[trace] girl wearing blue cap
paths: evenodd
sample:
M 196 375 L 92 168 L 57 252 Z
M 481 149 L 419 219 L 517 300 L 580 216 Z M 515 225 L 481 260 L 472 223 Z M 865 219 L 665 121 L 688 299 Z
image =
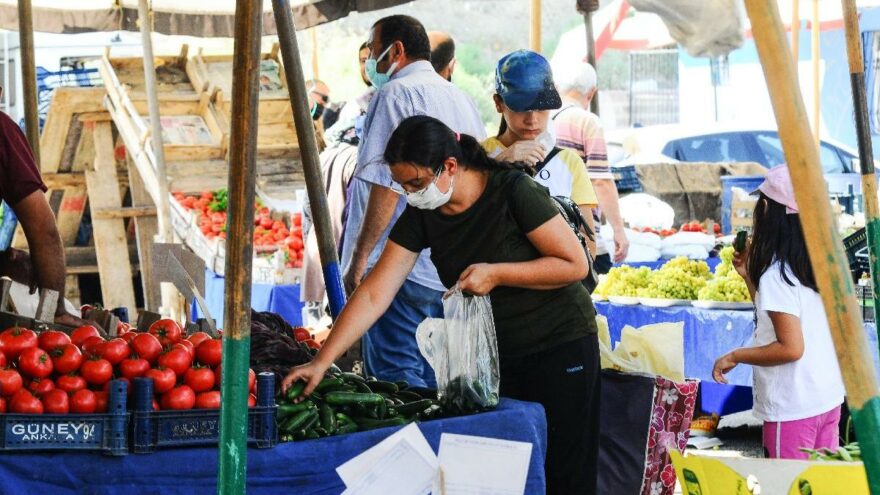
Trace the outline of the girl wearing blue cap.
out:
M 551 69 L 548 61 L 538 53 L 526 50 L 518 50 L 503 57 L 497 65 L 495 78 L 496 90 L 494 97 L 496 109 L 502 116 L 498 135 L 487 139 L 482 144 L 490 156 L 500 161 L 523 162 L 531 166 L 535 172 L 535 181 L 547 187 L 551 195 L 568 197 L 579 206 L 584 217 L 593 229 L 593 218 L 591 209 L 597 206 L 598 201 L 583 160 L 572 150 L 555 147 L 555 138 L 548 129 L 550 111 L 561 108 L 562 102 L 554 83 Z M 595 255 L 595 246 L 591 241 L 590 248 Z
M 595 494 L 599 407 L 599 360 L 595 309 L 581 280 L 587 275 L 588 263 L 580 243 L 542 186 L 531 179 L 532 169 L 524 164 L 499 162 L 489 157 L 475 138 L 455 133 L 438 120 L 424 115 L 405 119 L 391 136 L 384 155 L 395 182 L 402 186 L 408 205 L 392 229 L 380 260 L 348 301 L 325 345 L 311 363 L 294 369 L 283 382 L 285 389 L 296 380 L 306 380 L 309 394 L 320 381 L 328 367 L 381 316 L 404 281 L 421 251 L 431 248 L 431 258 L 444 285 L 477 295 L 490 294 L 498 342 L 501 396 L 542 403 L 547 417 L 548 439 L 546 465 L 547 494 Z

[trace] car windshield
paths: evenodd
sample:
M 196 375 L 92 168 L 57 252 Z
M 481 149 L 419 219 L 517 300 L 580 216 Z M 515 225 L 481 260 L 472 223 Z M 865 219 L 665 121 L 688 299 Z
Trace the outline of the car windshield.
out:
M 758 146 L 766 159 L 762 162 L 769 167 L 773 167 L 785 163 L 785 159 L 780 140 L 777 133 L 762 133 L 755 136 Z M 820 160 L 824 174 L 841 173 L 846 173 L 848 168 L 842 161 L 840 156 L 836 149 L 826 143 L 822 143 L 820 147 Z
M 750 156 L 748 148 L 740 134 L 729 133 L 694 137 L 678 140 L 677 158 L 689 162 L 741 162 L 754 161 L 754 158 Z

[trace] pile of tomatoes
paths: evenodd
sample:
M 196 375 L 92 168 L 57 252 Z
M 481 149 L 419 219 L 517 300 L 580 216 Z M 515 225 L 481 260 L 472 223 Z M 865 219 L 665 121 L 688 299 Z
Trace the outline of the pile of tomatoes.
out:
M 304 244 L 301 213 L 295 213 L 291 215 L 289 227 L 284 221 L 272 218 L 271 211 L 268 207 L 257 205 L 255 211 L 253 242 L 255 247 L 262 252 L 273 252 L 281 248 L 287 257 L 287 267 L 297 268 L 302 266 Z M 203 191 L 198 195 L 175 192 L 173 196 L 183 208 L 195 215 L 198 226 L 207 239 L 225 239 L 227 234 L 227 203 L 225 189 L 216 191 Z
M 220 408 L 220 391 L 222 342 L 201 331 L 183 339 L 181 327 L 174 320 L 162 319 L 152 324 L 147 332 L 128 331 L 110 340 L 104 339 L 95 327 L 87 325 L 76 328 L 70 335 L 52 330 L 38 334 L 30 329 L 15 327 L 0 332 L 0 413 L 47 414 L 82 414 L 107 412 L 110 381 L 116 379 L 127 381 L 130 396 L 133 378 L 143 377 L 153 379 L 155 397 L 153 401 L 154 410 L 166 409 L 183 410 L 198 408 Z M 256 374 L 249 370 L 249 406 L 256 405 Z

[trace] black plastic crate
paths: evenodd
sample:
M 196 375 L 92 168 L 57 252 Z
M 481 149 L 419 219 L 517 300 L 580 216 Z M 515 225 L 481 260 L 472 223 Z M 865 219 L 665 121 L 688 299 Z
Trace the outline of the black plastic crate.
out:
M 861 228 L 849 236 L 845 237 L 843 242 L 851 272 L 855 282 L 861 277 L 862 273 L 870 273 L 870 261 L 867 243 L 867 233 L 865 228 Z
M 131 415 L 131 453 L 151 453 L 160 448 L 217 445 L 219 441 L 220 429 L 220 409 L 167 410 L 153 411 L 153 380 L 145 378 L 135 378 L 134 383 L 134 409 Z M 257 377 L 257 405 L 248 411 L 248 444 L 260 448 L 270 448 L 277 444 L 276 406 L 274 401 L 275 385 L 274 373 L 260 373 Z
M 618 167 L 612 167 L 612 171 L 617 188 L 619 192 L 641 192 L 643 189 L 637 175 L 636 169 L 634 165 Z
M 44 414 L 40 415 L 18 414 L 0 414 L 0 452 L 22 451 L 99 451 L 105 454 L 119 456 L 127 454 L 128 442 L 127 434 L 129 417 L 126 407 L 127 383 L 122 380 L 114 380 L 110 386 L 107 413 L 89 414 Z

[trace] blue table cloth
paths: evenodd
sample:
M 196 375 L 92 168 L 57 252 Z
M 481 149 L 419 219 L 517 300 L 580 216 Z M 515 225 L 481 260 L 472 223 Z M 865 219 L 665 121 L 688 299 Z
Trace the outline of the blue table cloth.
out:
M 302 325 L 302 312 L 303 304 L 300 300 L 300 285 L 275 285 L 254 283 L 252 287 L 252 308 L 257 311 L 268 311 L 279 314 L 291 325 L 295 327 Z M 212 317 L 216 319 L 218 328 L 223 328 L 224 296 L 225 278 L 206 268 L 205 277 L 205 291 L 204 298 Z M 191 311 L 193 320 L 204 316 L 194 300 Z
M 639 305 L 630 306 L 613 304 L 608 302 L 595 302 L 596 310 L 608 319 L 610 333 L 612 342 L 619 341 L 623 327 L 627 325 L 638 327 L 654 323 L 669 322 L 684 322 L 684 342 L 685 376 L 712 382 L 711 372 L 716 359 L 730 350 L 751 344 L 754 328 L 754 313 L 750 310 L 737 311 L 700 309 L 689 306 L 678 306 L 667 308 L 656 308 Z M 751 366 L 740 365 L 728 374 L 729 384 L 751 386 Z M 865 327 L 875 366 L 875 373 L 880 365 L 877 331 L 875 323 L 867 323 Z
M 0 492 L 6 495 L 28 494 L 61 495 L 86 493 L 94 495 L 127 493 L 173 495 L 216 494 L 218 448 L 164 449 L 153 454 L 131 455 L 115 458 L 92 453 L 19 453 L 0 455 Z M 300 495 L 338 495 L 346 488 L 334 470 L 340 465 L 378 443 L 397 429 L 378 430 L 316 440 L 280 444 L 270 449 L 249 449 L 247 453 L 247 493 L 274 495 L 285 493 Z M 543 494 L 545 490 L 544 463 L 546 448 L 546 422 L 543 408 L 539 404 L 502 399 L 497 410 L 477 415 L 424 422 L 418 425 L 436 453 L 442 432 L 490 437 L 532 443 L 533 447 L 526 489 L 527 494 Z
M 651 262 L 627 262 L 613 265 L 615 266 L 626 265 L 638 268 L 638 267 L 645 266 L 653 270 L 659 269 L 661 267 L 670 260 L 664 259 Z M 705 260 L 712 272 L 714 272 L 716 267 L 721 263 L 721 259 L 718 257 L 710 257 Z

